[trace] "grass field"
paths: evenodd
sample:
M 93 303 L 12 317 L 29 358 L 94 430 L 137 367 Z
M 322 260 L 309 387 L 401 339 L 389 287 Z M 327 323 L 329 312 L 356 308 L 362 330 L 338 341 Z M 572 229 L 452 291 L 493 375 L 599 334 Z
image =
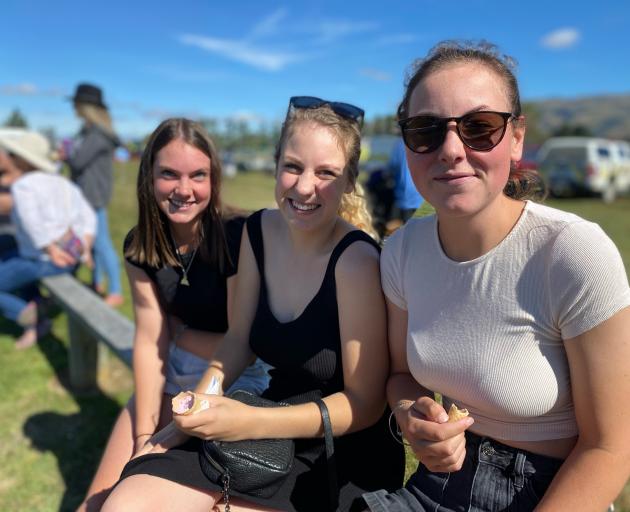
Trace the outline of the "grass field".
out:
M 0 404 L 0 511 L 72 511 L 80 501 L 88 485 L 117 412 L 131 394 L 131 381 L 129 371 L 111 355 L 104 371 L 99 377 L 99 389 L 88 395 L 77 395 L 67 385 L 67 334 L 64 316 L 53 309 L 54 324 L 52 332 L 37 347 L 25 352 L 14 351 L 12 342 L 17 330 L 6 321 L 0 320 L 0 386 L 4 399 Z M 548 201 L 550 205 L 573 212 L 599 223 L 617 244 L 625 261 L 626 269 L 630 271 L 630 198 L 623 198 L 610 205 L 591 199 Z M 124 236 L 135 221 L 135 166 L 130 164 L 117 168 L 115 196 L 110 209 L 110 226 L 116 247 L 121 247 Z M 240 174 L 224 184 L 224 195 L 228 203 L 252 209 L 273 205 L 273 180 L 266 174 Z M 630 486 L 617 502 L 617 510 L 630 512 Z M 128 285 L 124 282 L 127 303 L 120 310 L 131 317 Z M 87 274 L 83 270 L 80 275 L 87 280 Z M 409 459 L 409 469 L 415 464 Z

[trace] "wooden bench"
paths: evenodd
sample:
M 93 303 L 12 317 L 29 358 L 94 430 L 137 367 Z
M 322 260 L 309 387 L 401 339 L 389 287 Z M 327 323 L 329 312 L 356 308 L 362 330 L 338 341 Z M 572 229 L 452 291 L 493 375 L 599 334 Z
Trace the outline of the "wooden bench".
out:
M 115 354 L 130 367 L 132 363 L 132 348 L 135 328 L 133 322 L 105 303 L 99 296 L 70 274 L 62 274 L 43 278 L 40 283 L 49 293 L 52 299 L 61 306 L 67 316 L 70 346 L 69 351 L 69 374 L 71 386 L 78 390 L 85 390 L 96 386 L 99 355 L 99 342 L 103 342 Z

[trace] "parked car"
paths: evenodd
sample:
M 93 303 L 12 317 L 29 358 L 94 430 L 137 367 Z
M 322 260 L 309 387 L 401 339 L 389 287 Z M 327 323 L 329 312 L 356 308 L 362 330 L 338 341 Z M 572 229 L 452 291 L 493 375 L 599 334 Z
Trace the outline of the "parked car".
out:
M 571 196 L 582 193 L 601 195 L 606 202 L 613 201 L 617 194 L 627 192 L 630 187 L 630 169 L 626 172 L 623 160 L 627 148 L 621 147 L 619 142 L 601 138 L 583 137 L 554 137 L 547 140 L 541 147 L 537 156 L 539 171 L 546 180 L 551 193 L 556 196 Z

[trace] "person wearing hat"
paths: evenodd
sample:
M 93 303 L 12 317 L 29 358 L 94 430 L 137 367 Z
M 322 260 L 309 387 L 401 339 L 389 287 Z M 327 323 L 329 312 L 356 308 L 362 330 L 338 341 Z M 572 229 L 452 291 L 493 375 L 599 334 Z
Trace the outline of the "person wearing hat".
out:
M 27 348 L 36 343 L 38 335 L 37 304 L 33 301 L 29 302 L 15 293 L 36 283 L 44 277 L 74 270 L 80 259 L 91 265 L 91 249 L 96 229 L 96 216 L 78 187 L 62 176 L 56 174 L 57 166 L 50 158 L 50 145 L 47 139 L 38 133 L 26 130 L 0 131 L 0 172 L 4 186 L 10 187 L 11 196 L 10 202 L 2 201 L 2 208 L 10 211 L 19 251 L 18 255 L 0 263 L 0 314 L 22 326 L 25 330 L 16 343 L 16 348 Z
M 77 115 L 83 122 L 80 131 L 67 147 L 60 147 L 60 156 L 69 166 L 72 179 L 80 188 L 97 215 L 97 231 L 93 249 L 94 254 L 93 286 L 98 293 L 105 293 L 104 279 L 106 275 L 108 287 L 105 301 L 112 306 L 120 306 L 123 301 L 121 283 L 119 258 L 111 240 L 108 224 L 107 207 L 111 199 L 113 186 L 113 154 L 120 142 L 113 129 L 110 115 L 104 102 L 102 89 L 90 83 L 82 83 L 77 86 L 74 94 L 71 98 Z

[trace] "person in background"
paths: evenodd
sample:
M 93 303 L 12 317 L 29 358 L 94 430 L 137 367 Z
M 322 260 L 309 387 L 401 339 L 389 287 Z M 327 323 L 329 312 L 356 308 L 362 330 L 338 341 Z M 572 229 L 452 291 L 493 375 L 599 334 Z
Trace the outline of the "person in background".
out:
M 2 173 L 3 185 L 10 187 L 11 197 L 0 203 L 5 210 L 0 212 L 5 214 L 10 212 L 18 247 L 18 254 L 0 262 L 0 311 L 3 316 L 19 324 L 25 329 L 15 345 L 19 349 L 27 348 L 37 343 L 38 335 L 44 332 L 42 319 L 38 318 L 36 301 L 27 302 L 18 292 L 35 284 L 43 277 L 73 271 L 81 259 L 91 266 L 91 248 L 96 228 L 96 217 L 80 190 L 66 178 L 55 174 L 57 165 L 49 159 L 50 145 L 47 139 L 38 133 L 25 130 L 16 130 L 12 132 L 0 132 L 0 166 L 4 168 Z
M 10 190 L 9 183 L 13 181 L 19 172 L 12 160 L 4 151 L 0 151 L 0 262 L 17 255 L 17 242 L 15 238 L 15 228 L 11 220 L 10 215 L 13 203 Z M 0 133 L 7 130 L 0 128 Z
M 62 144 L 59 148 L 60 158 L 66 162 L 70 169 L 71 178 L 80 188 L 96 212 L 98 223 L 97 233 L 93 248 L 94 254 L 93 286 L 98 293 L 105 294 L 106 288 L 105 302 L 112 306 L 120 306 L 123 302 L 120 274 L 120 263 L 110 237 L 107 210 L 112 195 L 113 181 L 113 154 L 120 142 L 113 128 L 111 118 L 103 98 L 102 90 L 97 86 L 82 82 L 77 87 L 72 99 L 77 116 L 82 120 L 83 124 L 78 135 L 67 144 Z M 104 283 L 105 275 L 107 279 L 107 289 Z
M 619 251 L 598 225 L 527 199 L 540 190 L 540 178 L 532 171 L 518 169 L 526 128 L 511 60 L 488 43 L 473 44 L 448 41 L 434 47 L 412 70 L 398 113 L 412 178 L 423 197 L 435 208 L 436 215 L 411 220 L 386 241 L 381 262 L 383 288 L 387 299 L 392 372 L 388 382 L 388 398 L 403 434 L 421 463 L 404 488 L 394 493 L 383 491 L 364 495 L 370 511 L 481 510 L 604 511 L 624 486 L 630 474 L 629 411 L 625 404 L 630 393 L 630 289 Z M 470 416 L 449 423 L 446 411 L 453 404 L 468 411 Z M 442 394 L 442 405 L 434 399 L 434 392 Z
M 272 408 L 251 407 L 224 396 L 200 395 L 210 403 L 209 409 L 189 416 L 174 416 L 179 430 L 170 425 L 152 441 L 123 471 L 123 476 L 102 510 L 180 510 L 185 502 L 187 510 L 210 511 L 220 499 L 222 488 L 205 477 L 200 466 L 199 439 L 295 438 L 295 453 L 291 473 L 269 500 L 233 491 L 230 500 L 231 510 L 329 511 L 329 471 L 324 449 L 322 416 L 315 401 L 322 398 L 328 409 L 335 439 L 335 456 L 339 490 L 337 511 L 355 511 L 363 490 L 378 488 L 383 481 L 391 489 L 401 484 L 404 472 L 404 451 L 388 432 L 384 387 L 388 371 L 385 309 L 379 280 L 377 243 L 356 225 L 370 229 L 371 220 L 364 199 L 356 192 L 363 111 L 355 106 L 308 97 L 292 97 L 276 151 L 276 199 L 279 209 L 257 211 L 248 220 L 243 235 L 234 308 L 239 311 L 197 389 L 202 394 L 215 376 L 224 392 L 255 354 L 273 366 L 269 387 L 261 396 L 292 405 Z M 193 435 L 182 447 L 173 448 Z
M 160 123 L 149 138 L 141 160 L 137 184 L 138 222 L 125 239 L 125 267 L 131 288 L 136 324 L 133 359 L 135 393 L 117 419 L 101 461 L 80 511 L 98 511 L 129 459 L 143 447 L 151 436 L 171 420 L 171 399 L 181 391 L 194 388 L 208 367 L 208 363 L 227 330 L 236 278 L 241 234 L 245 219 L 223 206 L 221 199 L 221 165 L 215 146 L 201 125 L 187 119 L 173 118 Z M 246 368 L 234 385 L 258 394 L 266 389 L 269 380 L 267 364 L 257 361 Z
M 416 210 L 421 206 L 423 199 L 414 185 L 407 163 L 404 144 L 402 138 L 395 145 L 390 156 L 388 167 L 394 182 L 394 207 L 393 218 L 398 220 L 402 225 L 412 217 Z

